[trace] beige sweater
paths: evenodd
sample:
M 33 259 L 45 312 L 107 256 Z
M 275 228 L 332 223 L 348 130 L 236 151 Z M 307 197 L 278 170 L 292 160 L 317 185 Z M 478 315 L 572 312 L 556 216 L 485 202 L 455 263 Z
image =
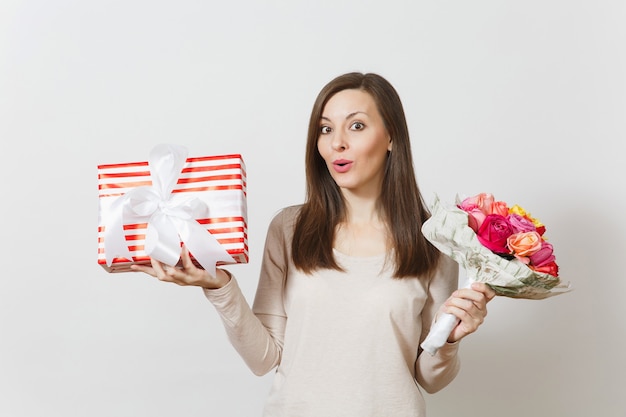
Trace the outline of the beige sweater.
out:
M 207 298 L 214 304 L 222 319 L 231 342 L 254 373 L 261 376 L 277 367 L 273 385 L 262 416 L 269 417 L 416 417 L 425 415 L 424 400 L 419 387 L 430 393 L 443 389 L 459 371 L 458 343 L 446 345 L 433 356 L 421 351 L 419 345 L 426 335 L 438 308 L 457 287 L 458 265 L 445 256 L 437 273 L 431 280 L 413 278 L 392 279 L 393 265 L 385 256 L 362 258 L 350 257 L 335 251 L 336 259 L 346 271 L 320 270 L 311 277 L 296 269 L 291 261 L 290 244 L 297 207 L 283 209 L 273 220 L 268 231 L 259 284 L 251 311 L 234 278 L 223 288 L 205 291 Z

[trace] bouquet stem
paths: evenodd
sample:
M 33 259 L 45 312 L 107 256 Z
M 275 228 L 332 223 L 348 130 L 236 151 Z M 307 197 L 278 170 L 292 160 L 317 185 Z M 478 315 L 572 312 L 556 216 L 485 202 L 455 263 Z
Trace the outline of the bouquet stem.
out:
M 457 317 L 452 314 L 446 313 L 442 313 L 438 318 L 431 328 L 427 336 L 421 344 L 421 348 L 432 356 L 445 344 L 453 329 L 457 326 L 460 321 Z M 461 284 L 458 288 L 469 288 L 473 280 L 467 276 L 466 282 Z
M 456 316 L 448 313 L 443 313 L 433 325 L 429 333 L 421 345 L 422 349 L 431 355 L 435 355 L 439 348 L 441 348 L 446 342 L 450 334 L 460 321 Z

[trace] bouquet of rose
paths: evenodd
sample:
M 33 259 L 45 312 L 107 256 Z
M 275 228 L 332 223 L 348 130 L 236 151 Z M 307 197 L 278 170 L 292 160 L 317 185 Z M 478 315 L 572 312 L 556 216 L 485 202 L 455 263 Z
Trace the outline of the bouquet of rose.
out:
M 546 229 L 544 225 L 518 205 L 510 206 L 506 202 L 496 200 L 492 194 L 482 193 L 461 200 L 457 197 L 456 205 L 446 208 L 436 196 L 431 209 L 431 217 L 423 224 L 422 233 L 433 245 L 456 261 L 465 269 L 470 282 L 484 282 L 494 289 L 497 295 L 527 299 L 542 299 L 569 291 L 569 285 L 562 283 L 552 246 L 544 237 Z M 459 321 L 455 316 L 448 314 L 441 315 L 420 347 L 432 355 L 445 343 L 450 333 Z

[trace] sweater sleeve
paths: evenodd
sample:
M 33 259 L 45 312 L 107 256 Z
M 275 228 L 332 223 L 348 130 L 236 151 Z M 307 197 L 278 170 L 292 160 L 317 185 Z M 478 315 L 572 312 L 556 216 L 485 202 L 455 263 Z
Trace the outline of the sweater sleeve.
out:
M 284 224 L 284 212 L 280 212 L 271 222 L 267 234 L 259 281 L 253 309 L 251 309 L 240 289 L 235 278 L 231 277 L 230 282 L 222 288 L 213 290 L 204 289 L 205 295 L 213 304 L 221 318 L 230 341 L 234 347 L 255 375 L 264 375 L 280 363 L 285 329 L 287 319 L 283 302 L 283 287 L 288 265 L 288 249 L 286 243 Z
M 416 380 L 428 393 L 434 393 L 444 388 L 456 377 L 460 369 L 460 361 L 458 356 L 459 342 L 447 343 L 433 355 L 421 351 L 416 362 Z M 441 263 L 436 273 L 432 278 L 429 284 L 427 301 L 422 314 L 422 332 L 420 343 L 425 339 L 435 318 L 438 309 L 458 287 L 458 278 L 459 268 L 457 263 L 447 256 L 442 255 Z

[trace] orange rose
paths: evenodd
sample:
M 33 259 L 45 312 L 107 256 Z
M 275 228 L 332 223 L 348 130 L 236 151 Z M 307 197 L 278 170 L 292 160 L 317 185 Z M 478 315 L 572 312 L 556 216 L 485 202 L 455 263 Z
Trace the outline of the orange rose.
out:
M 495 201 L 494 203 L 493 201 L 491 208 L 491 213 L 489 214 L 498 214 L 505 217 L 509 214 L 509 209 L 506 203 L 501 201 Z
M 528 257 L 540 250 L 542 245 L 542 238 L 537 232 L 533 231 L 529 232 L 517 233 L 510 236 L 507 240 L 507 247 L 517 256 L 524 257 Z

